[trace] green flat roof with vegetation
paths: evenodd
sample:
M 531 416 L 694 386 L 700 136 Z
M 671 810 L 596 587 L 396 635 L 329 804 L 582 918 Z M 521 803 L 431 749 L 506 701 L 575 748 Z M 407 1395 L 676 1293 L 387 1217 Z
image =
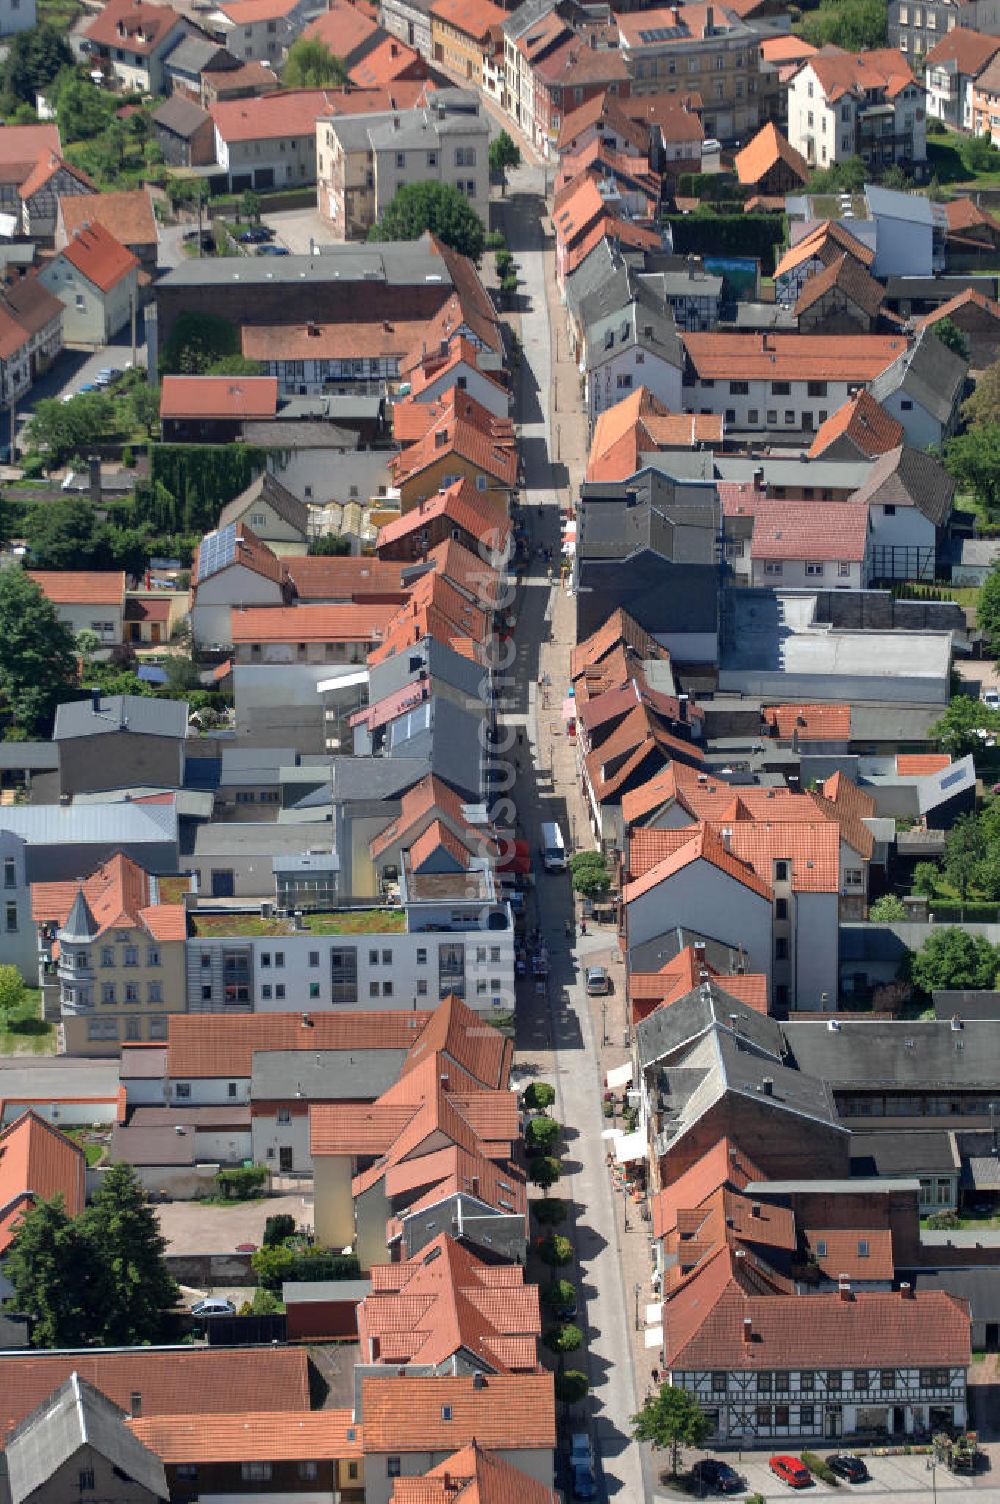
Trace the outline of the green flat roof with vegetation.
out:
M 405 913 L 396 909 L 366 909 L 302 913 L 299 929 L 293 919 L 281 917 L 263 917 L 259 913 L 233 912 L 197 912 L 191 915 L 191 933 L 195 936 L 274 937 L 305 933 L 320 935 L 353 934 L 359 935 L 401 933 L 405 931 Z

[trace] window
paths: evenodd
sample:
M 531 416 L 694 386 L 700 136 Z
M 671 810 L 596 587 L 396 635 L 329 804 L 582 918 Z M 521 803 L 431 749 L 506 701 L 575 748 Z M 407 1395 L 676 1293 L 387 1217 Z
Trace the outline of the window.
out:
M 867 1370 L 855 1370 L 853 1376 L 853 1386 L 856 1391 L 867 1391 L 869 1388 L 869 1374 Z
M 241 1472 L 242 1480 L 246 1482 L 255 1481 L 265 1482 L 270 1481 L 272 1474 L 272 1463 L 263 1461 L 250 1461 L 241 1463 Z
M 382 993 L 384 997 L 393 997 L 393 983 L 390 981 L 385 981 L 382 986 Z
M 114 984 L 103 983 L 101 989 L 101 1002 L 105 1005 L 114 1005 L 116 1001 L 116 990 Z
M 401 1476 L 401 1458 L 397 1455 L 388 1455 L 386 1462 L 387 1477 L 392 1478 Z
M 801 1393 L 813 1393 L 815 1385 L 815 1375 L 811 1372 L 801 1372 L 799 1378 L 799 1388 Z
M 778 1394 L 787 1394 L 789 1391 L 789 1374 L 779 1372 L 774 1375 L 775 1391 Z
M 814 1406 L 810 1404 L 806 1405 L 801 1405 L 799 1410 L 800 1422 L 800 1429 L 803 1430 L 810 1428 L 814 1425 Z
M 436 168 L 438 164 L 438 155 L 436 151 L 429 151 L 427 154 L 427 166 L 430 168 Z
M 783 564 L 779 561 L 765 561 L 764 570 L 765 575 L 772 576 L 781 576 L 783 572 Z
M 783 937 L 778 937 L 775 942 L 775 959 L 780 960 L 786 960 L 788 957 L 788 943 L 787 939 Z
M 824 566 L 822 562 L 811 561 L 807 561 L 805 567 L 805 572 L 807 576 L 816 577 L 822 577 L 824 573 Z
M 211 967 L 211 954 L 208 952 L 201 952 L 201 963 L 202 969 L 207 969 Z
M 747 381 L 731 381 L 729 383 L 729 391 L 730 395 L 748 395 L 749 385 Z
M 849 561 L 838 561 L 838 576 L 841 578 L 848 578 L 850 575 L 851 567 Z
M 768 409 L 766 413 L 766 422 L 768 426 L 773 426 L 777 424 L 777 410 L 772 409 Z
M 300 1480 L 309 1481 L 313 1481 L 317 1479 L 318 1472 L 317 1463 L 313 1461 L 298 1462 L 298 1476 Z
M 4 887 L 7 889 L 12 889 L 16 887 L 16 865 L 14 860 L 10 858 L 4 859 Z
M 787 900 L 783 898 L 778 898 L 775 903 L 775 918 L 778 920 L 786 920 L 788 916 L 788 905 Z
M 357 948 L 353 946 L 331 948 L 330 957 L 331 971 L 332 1003 L 356 1003 L 358 999 L 357 982 Z
M 369 965 L 376 966 L 379 964 L 379 951 L 376 949 L 369 949 Z
M 177 1464 L 176 1473 L 178 1480 L 187 1481 L 196 1481 L 198 1474 L 198 1468 L 196 1464 Z
M 416 985 L 417 995 L 420 997 L 426 997 L 428 994 L 428 982 L 424 979 L 419 979 Z
M 89 1491 L 94 1489 L 95 1483 L 94 1470 L 91 1468 L 83 1468 L 79 1470 L 79 1487 L 80 1491 Z
M 291 1121 L 291 1113 L 289 1107 L 279 1107 L 277 1110 L 276 1120 L 279 1125 L 288 1125 Z
M 191 1096 L 191 1088 L 190 1083 L 184 1082 L 177 1082 L 175 1086 L 175 1095 L 178 1100 L 189 1100 Z
M 18 912 L 16 902 L 9 902 L 6 904 L 5 925 L 7 933 L 15 933 L 18 929 Z
M 884 1392 L 892 1392 L 895 1388 L 895 1370 L 881 1370 L 879 1376 L 879 1387 Z
M 748 409 L 748 423 L 754 425 L 758 423 L 759 417 L 759 413 L 757 409 Z
M 790 382 L 784 381 L 776 381 L 771 383 L 771 395 L 776 396 L 782 395 L 786 396 L 790 395 L 791 389 Z
M 769 1405 L 756 1406 L 756 1422 L 758 1427 L 764 1429 L 769 1429 L 771 1422 L 771 1409 Z
M 401 170 L 405 169 L 406 159 L 404 152 L 397 152 L 395 155 L 395 163 L 397 170 Z
M 788 880 L 788 861 L 780 860 L 774 863 L 774 881 L 784 882 Z
M 282 951 L 276 951 L 274 954 L 274 964 L 276 968 L 283 968 L 285 964 L 285 953 Z
M 887 517 L 896 516 L 896 506 L 893 504 L 887 504 L 883 506 L 883 515 Z
M 374 980 L 369 982 L 369 997 L 374 999 L 379 997 L 380 993 L 379 981 Z
M 843 1376 L 841 1371 L 833 1370 L 829 1370 L 826 1376 L 828 1392 L 839 1393 L 842 1388 L 842 1380 Z
M 281 983 L 277 983 L 275 986 L 275 1000 L 285 1000 L 285 984 Z
M 911 411 L 913 407 L 913 402 L 909 399 L 904 399 L 900 401 L 900 406 L 903 411 Z
M 266 1000 L 268 1001 L 272 999 L 272 988 L 270 984 L 262 984 L 261 989 L 261 994 L 262 1000 Z
M 827 394 L 827 383 L 824 381 L 809 381 L 807 384 L 808 397 L 825 397 Z
M 151 1004 L 160 1004 L 163 1002 L 162 991 L 162 984 L 158 981 L 153 981 L 148 983 L 148 1002 Z
M 418 948 L 416 952 L 416 964 L 421 965 L 427 965 L 427 948 Z
M 308 993 L 310 1000 L 318 1000 L 320 996 L 320 986 L 318 982 L 309 982 Z
M 133 967 L 138 966 L 139 962 L 138 957 L 138 947 L 134 945 L 127 945 L 124 947 L 123 960 L 123 965 L 127 967 Z
M 494 947 L 490 947 L 490 962 L 493 964 L 498 964 L 501 960 L 501 949 L 498 945 Z
M 201 997 L 203 1002 L 210 1001 L 212 1000 L 212 988 L 211 984 L 202 984 Z
M 785 426 L 794 426 L 795 420 L 795 414 L 794 410 L 784 410 L 783 418 Z
M 762 1372 L 758 1374 L 757 1383 L 757 1393 L 763 1395 L 769 1395 L 772 1390 L 772 1374 L 769 1372 Z
M 788 1427 L 790 1419 L 790 1413 L 788 1405 L 776 1405 L 774 1411 L 774 1425 L 777 1427 Z
M 858 869 L 850 868 L 845 870 L 845 881 L 848 886 L 862 886 L 863 882 L 863 869 Z
M 736 413 L 735 409 L 727 408 L 725 412 L 725 422 L 735 424 L 736 420 Z

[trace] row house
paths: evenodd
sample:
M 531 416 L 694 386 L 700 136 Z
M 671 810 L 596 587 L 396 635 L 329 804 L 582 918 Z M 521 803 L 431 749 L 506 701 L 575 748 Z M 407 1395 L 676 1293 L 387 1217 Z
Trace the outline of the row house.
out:
M 460 333 L 453 333 L 448 339 L 442 339 L 435 348 L 422 348 L 405 362 L 401 372 L 409 386 L 409 393 L 400 393 L 416 403 L 429 404 L 441 399 L 451 388 L 467 393 L 495 418 L 505 418 L 510 414 L 511 392 L 504 371 L 493 363 L 492 353 L 488 356 Z
M 100 196 L 93 181 L 82 170 L 54 152 L 36 163 L 31 175 L 19 186 L 21 232 L 32 239 L 50 242 L 55 238 L 59 206 L 63 199 L 78 196 L 95 202 Z
M 429 10 L 431 33 L 431 60 L 445 69 L 450 76 L 477 89 L 484 87 L 486 62 L 500 47 L 501 27 L 506 13 L 490 0 L 432 0 Z
M 683 406 L 697 412 L 721 414 L 728 429 L 755 432 L 813 433 L 862 386 L 871 385 L 906 353 L 906 339 L 900 335 L 817 336 L 770 334 L 696 333 L 682 335 L 685 354 Z
M 898 49 L 917 63 L 932 50 L 939 39 L 961 28 L 991 35 L 1000 35 L 1000 5 L 997 0 L 888 0 L 888 38 L 890 46 Z
M 808 453 L 809 459 L 843 460 L 849 462 L 871 460 L 901 445 L 903 438 L 903 425 L 887 413 L 866 389 L 862 389 L 829 416 L 817 432 Z
M 903 54 L 890 48 L 855 54 L 829 45 L 804 62 L 790 81 L 788 91 L 788 140 L 810 166 L 823 168 L 856 156 L 876 170 L 896 163 L 920 174 L 926 161 L 926 90 L 915 79 Z
M 376 552 L 380 560 L 416 561 L 425 558 L 431 550 L 449 541 L 457 542 L 476 557 L 499 567 L 507 560 L 510 551 L 511 527 L 505 511 L 496 501 L 482 497 L 467 480 L 461 480 L 419 503 L 415 508 L 382 526 L 377 537 Z
M 984 118 L 981 104 L 977 121 L 974 100 L 977 83 L 1000 50 L 1000 36 L 985 35 L 964 25 L 954 27 L 926 52 L 924 78 L 927 91 L 927 115 L 954 128 L 983 134 L 989 131 L 989 122 Z
M 968 363 L 936 337 L 931 324 L 918 329 L 915 339 L 897 354 L 895 360 L 869 382 L 869 391 L 888 415 L 901 423 L 905 444 L 920 449 L 938 448 L 957 431 L 968 375 Z
M 816 502 L 758 501 L 753 508 L 753 529 L 745 556 L 749 566 L 745 578 L 752 588 L 808 589 L 823 588 L 863 590 L 870 584 L 873 566 L 868 503 L 862 502 L 832 503 Z M 740 556 L 726 553 L 738 574 Z
M 596 319 L 584 328 L 582 365 L 585 371 L 585 399 L 590 424 L 639 385 L 645 388 L 670 411 L 679 412 L 684 405 L 682 391 L 684 352 L 672 311 L 664 298 L 659 297 L 655 278 L 637 278 L 629 301 Z
M 994 145 L 1000 143 L 1000 67 L 995 57 L 982 71 L 971 85 L 972 132 L 976 135 L 987 135 Z
M 727 139 L 749 137 L 772 111 L 769 101 L 764 98 L 760 56 L 760 39 L 751 26 L 726 6 L 699 3 L 631 12 L 618 17 L 621 53 L 631 82 L 631 92 L 637 96 L 662 93 L 699 94 L 703 102 L 702 123 L 706 136 Z
M 628 396 L 599 414 L 594 427 L 585 479 L 590 483 L 627 481 L 646 464 L 655 463 L 655 455 L 680 450 L 721 449 L 724 430 L 723 420 L 718 416 L 672 412 L 652 394 L 646 386 L 641 385 Z
M 806 280 L 793 310 L 800 334 L 835 334 L 870 333 L 885 325 L 881 316 L 885 293 L 882 284 L 876 281 L 854 258 L 845 252 L 838 260 Z
M 518 457 L 511 419 L 495 417 L 466 391 L 452 385 L 440 399 L 427 403 L 409 399 L 395 406 L 393 416 L 395 437 L 405 445 L 389 464 L 394 484 L 398 489 L 403 513 L 464 477 L 479 492 L 486 493 L 507 506 L 518 480 Z
M 64 303 L 50 291 L 36 274 L 31 273 L 0 289 L 0 315 L 4 319 L 5 364 L 4 377 L 4 399 L 8 403 L 21 394 L 26 379 L 28 385 L 45 372 L 64 346 Z
M 533 60 L 531 66 L 533 107 L 532 138 L 547 158 L 552 152 L 559 135 L 565 114 L 595 98 L 611 93 L 623 98 L 628 95 L 631 85 L 624 58 L 620 50 L 604 45 L 589 45 L 587 36 L 571 33 L 564 41 L 545 55 Z

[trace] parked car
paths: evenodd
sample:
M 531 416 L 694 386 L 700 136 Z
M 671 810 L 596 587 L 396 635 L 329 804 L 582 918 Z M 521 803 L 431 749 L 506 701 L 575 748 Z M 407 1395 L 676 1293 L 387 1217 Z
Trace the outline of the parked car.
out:
M 721 152 L 722 143 L 717 138 L 705 138 L 702 142 L 702 155 Z
M 784 1453 L 770 1457 L 769 1466 L 771 1470 L 778 1478 L 789 1486 L 797 1489 L 811 1486 L 813 1482 L 812 1475 L 799 1458 Z
M 95 379 L 95 385 L 100 388 L 107 387 L 122 376 L 123 372 L 118 368 L 111 367 L 109 368 L 102 368 L 98 373 Z
M 191 1314 L 200 1317 L 209 1317 L 236 1314 L 236 1308 L 232 1301 L 225 1298 L 213 1297 L 207 1297 L 196 1302 L 191 1308 Z
M 708 1492 L 731 1494 L 742 1492 L 745 1486 L 744 1479 L 728 1464 L 716 1458 L 707 1458 L 695 1464 L 692 1470 L 692 1475 L 697 1484 Z
M 1000 690 L 988 688 L 983 690 L 981 697 L 981 702 L 988 708 L 994 710 L 1000 710 Z
M 290 252 L 286 247 L 269 244 L 258 245 L 257 256 L 289 256 Z
M 612 991 L 611 979 L 607 969 L 602 966 L 593 966 L 586 969 L 586 992 L 588 996 L 602 996 L 608 994 Z
M 588 1462 L 574 1468 L 573 1473 L 573 1495 L 576 1500 L 588 1501 L 593 1500 L 597 1497 L 597 1486 L 593 1470 Z
M 862 1459 L 850 1454 L 833 1454 L 826 1457 L 827 1465 L 836 1476 L 841 1477 L 852 1484 L 866 1481 L 869 1476 L 867 1468 Z
M 572 1433 L 571 1439 L 570 1464 L 573 1469 L 579 1466 L 593 1467 L 593 1454 L 589 1435 L 585 1432 Z
M 91 393 L 98 391 L 99 389 L 96 383 L 92 382 L 88 382 L 81 385 L 78 389 L 77 395 Z
M 254 226 L 240 234 L 238 238 L 241 243 L 250 244 L 263 244 L 268 242 L 273 238 L 274 232 L 265 226 Z

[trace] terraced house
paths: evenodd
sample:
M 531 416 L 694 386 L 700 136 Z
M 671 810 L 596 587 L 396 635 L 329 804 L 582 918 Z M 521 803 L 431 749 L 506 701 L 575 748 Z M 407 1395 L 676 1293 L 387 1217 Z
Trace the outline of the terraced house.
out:
M 763 93 L 765 78 L 760 69 L 760 41 L 750 26 L 726 6 L 697 3 L 632 12 L 618 17 L 620 47 L 635 97 L 655 93 L 700 94 L 703 101 L 702 122 L 706 136 L 724 138 L 751 136 L 770 109 Z

